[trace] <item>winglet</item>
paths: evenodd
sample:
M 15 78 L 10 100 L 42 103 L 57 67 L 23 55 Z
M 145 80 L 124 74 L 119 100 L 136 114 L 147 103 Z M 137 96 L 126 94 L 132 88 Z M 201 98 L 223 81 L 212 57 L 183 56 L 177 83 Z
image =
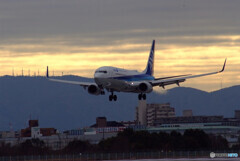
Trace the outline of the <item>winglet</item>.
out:
M 226 57 L 222 70 L 220 71 L 219 72 L 219 73 L 224 71 L 227 59 Z
M 46 77 L 49 78 L 49 74 L 48 67 L 47 65 Z

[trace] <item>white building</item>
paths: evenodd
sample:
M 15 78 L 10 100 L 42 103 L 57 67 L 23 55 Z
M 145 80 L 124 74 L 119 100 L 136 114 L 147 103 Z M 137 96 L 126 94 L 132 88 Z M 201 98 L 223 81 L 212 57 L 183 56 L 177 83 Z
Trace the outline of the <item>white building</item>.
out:
M 147 107 L 146 100 L 139 100 L 139 103 L 137 107 L 136 108 L 136 117 L 137 123 L 143 125 L 147 125 L 147 119 L 146 115 L 147 111 Z
M 42 136 L 42 134 L 40 132 L 40 127 L 31 127 L 31 137 L 34 138 L 38 138 Z
M 140 100 L 139 103 L 138 107 L 136 107 L 136 119 L 139 124 L 144 125 L 150 126 L 154 126 L 156 120 L 160 118 L 170 117 L 174 117 L 175 115 L 175 110 L 172 106 L 171 108 L 169 103 L 163 104 L 146 104 L 146 101 L 144 100 Z
M 174 117 L 175 115 L 175 110 L 172 106 L 171 108 L 169 103 L 165 103 L 167 104 L 147 104 L 147 116 L 146 114 L 147 120 L 147 126 L 155 126 L 155 123 L 157 119 L 161 118 Z

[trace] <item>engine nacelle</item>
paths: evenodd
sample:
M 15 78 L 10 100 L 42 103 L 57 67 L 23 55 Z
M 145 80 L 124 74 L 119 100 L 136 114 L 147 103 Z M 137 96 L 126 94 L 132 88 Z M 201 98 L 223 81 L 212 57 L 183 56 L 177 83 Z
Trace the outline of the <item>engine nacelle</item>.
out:
M 147 82 L 143 82 L 139 84 L 138 87 L 139 91 L 143 93 L 148 93 L 152 92 L 153 88 L 151 84 Z
M 101 94 L 101 90 L 98 86 L 94 85 L 90 85 L 88 88 L 88 93 L 92 94 L 93 95 L 97 95 Z

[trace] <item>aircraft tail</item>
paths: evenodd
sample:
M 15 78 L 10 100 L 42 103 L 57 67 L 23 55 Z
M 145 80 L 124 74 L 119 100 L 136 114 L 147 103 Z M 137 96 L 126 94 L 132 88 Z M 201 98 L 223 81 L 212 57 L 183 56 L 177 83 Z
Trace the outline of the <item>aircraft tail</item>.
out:
M 153 40 L 152 45 L 149 56 L 146 68 L 145 69 L 143 72 L 143 73 L 153 76 L 154 72 L 154 60 L 155 46 L 155 40 Z

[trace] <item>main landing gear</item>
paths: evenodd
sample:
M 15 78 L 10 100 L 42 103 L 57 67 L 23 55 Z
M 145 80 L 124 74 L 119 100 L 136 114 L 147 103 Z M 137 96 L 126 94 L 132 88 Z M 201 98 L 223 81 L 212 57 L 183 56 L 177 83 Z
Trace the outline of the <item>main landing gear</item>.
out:
M 141 99 L 146 100 L 146 94 L 142 94 L 142 93 L 138 95 L 138 99 L 141 100 Z
M 111 95 L 109 95 L 109 101 L 113 101 L 111 100 L 117 101 L 117 95 L 115 95 L 114 96 L 113 91 Z

